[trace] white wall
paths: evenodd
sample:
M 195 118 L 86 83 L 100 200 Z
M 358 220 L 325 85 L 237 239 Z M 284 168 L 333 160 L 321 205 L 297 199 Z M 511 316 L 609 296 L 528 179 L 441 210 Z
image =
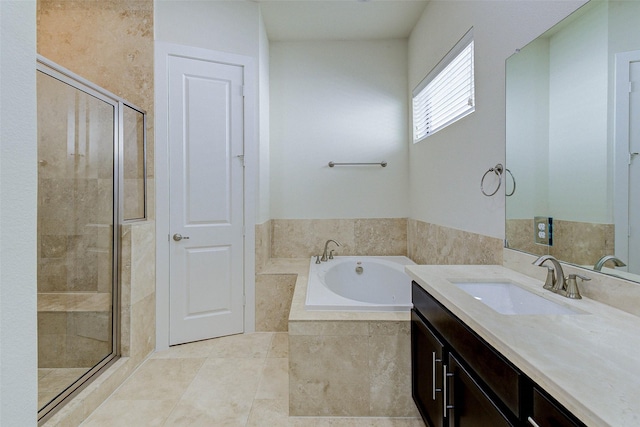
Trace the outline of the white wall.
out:
M 37 160 L 35 55 L 36 49 L 36 1 L 0 1 L 0 379 L 0 426 L 35 426 L 37 418 L 37 344 L 36 299 L 36 236 Z
M 504 199 L 501 192 L 490 199 L 480 193 L 480 179 L 486 170 L 505 160 L 505 59 L 581 5 L 584 1 L 504 1 L 432 1 L 427 6 L 409 41 L 409 91 L 413 89 L 459 39 L 473 26 L 475 39 L 476 81 L 476 111 L 455 124 L 412 146 L 410 152 L 410 216 L 415 219 L 500 238 L 504 238 Z
M 260 224 L 270 219 L 270 112 L 269 108 L 270 100 L 270 94 L 269 51 L 269 42 L 262 16 L 260 14 L 259 43 L 259 136 L 260 141 L 259 146 L 258 162 L 257 209 L 257 216 L 256 223 Z
M 155 0 L 154 7 L 154 19 L 155 39 L 161 41 L 231 53 L 240 54 L 257 58 L 259 51 L 259 6 L 256 2 L 246 1 L 218 1 L 196 0 L 185 1 L 177 0 Z
M 408 113 L 406 40 L 372 41 L 273 42 L 270 47 L 271 103 L 271 218 L 304 219 L 406 217 L 408 213 L 407 183 L 408 179 Z M 328 162 L 379 162 L 385 160 L 389 166 L 327 167 Z

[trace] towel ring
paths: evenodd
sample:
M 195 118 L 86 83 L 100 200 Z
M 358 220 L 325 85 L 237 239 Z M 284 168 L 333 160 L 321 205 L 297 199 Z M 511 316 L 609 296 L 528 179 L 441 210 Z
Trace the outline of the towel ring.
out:
M 504 169 L 502 164 L 498 163 L 496 166 L 487 170 L 482 177 L 481 182 L 481 191 L 484 195 L 488 197 L 492 196 L 496 194 L 500 188 L 502 183 L 502 176 Z M 493 192 L 489 193 L 485 192 L 484 187 L 484 181 L 489 173 L 494 172 L 498 176 L 499 180 L 498 184 L 496 188 Z
M 508 197 L 512 196 L 515 193 L 516 189 L 516 181 L 514 176 L 511 171 L 507 168 L 505 168 L 506 172 L 508 172 L 511 177 L 513 184 L 513 188 L 511 192 L 509 193 L 504 192 L 506 193 L 504 194 Z M 505 189 L 506 191 L 506 183 L 505 185 Z

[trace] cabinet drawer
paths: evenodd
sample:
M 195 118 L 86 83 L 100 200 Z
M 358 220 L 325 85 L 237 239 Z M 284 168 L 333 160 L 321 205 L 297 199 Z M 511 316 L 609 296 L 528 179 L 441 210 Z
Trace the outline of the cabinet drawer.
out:
M 521 392 L 527 381 L 526 377 L 517 370 L 501 355 L 470 329 L 454 315 L 438 302 L 419 285 L 413 281 L 412 289 L 413 305 L 440 334 L 445 341 L 449 343 L 476 374 L 479 380 L 487 385 L 488 393 L 493 393 L 516 418 L 520 418 L 523 399 Z
M 477 427 L 481 426 L 494 427 L 511 427 L 517 425 L 517 420 L 511 421 L 491 399 L 453 354 L 448 355 L 448 366 L 450 378 L 444 379 L 450 383 L 451 388 L 448 392 L 447 401 L 450 405 L 447 416 L 449 427 Z
M 584 423 L 578 420 L 556 401 L 542 392 L 537 387 L 533 387 L 533 404 L 531 420 L 528 425 L 543 427 L 585 427 Z

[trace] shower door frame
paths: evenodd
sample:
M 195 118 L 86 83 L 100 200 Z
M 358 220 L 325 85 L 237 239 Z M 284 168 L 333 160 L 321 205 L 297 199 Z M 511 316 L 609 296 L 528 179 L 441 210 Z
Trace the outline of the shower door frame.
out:
M 112 274 L 112 341 L 111 352 L 54 398 L 49 403 L 38 409 L 38 425 L 42 424 L 48 419 L 68 401 L 88 385 L 120 357 L 121 331 L 120 261 L 121 247 L 120 237 L 124 220 L 123 198 L 124 182 L 123 160 L 124 146 L 124 126 L 121 126 L 125 106 L 142 113 L 144 118 L 144 146 L 143 150 L 144 162 L 144 217 L 125 222 L 135 222 L 147 219 L 146 147 L 146 112 L 142 109 L 51 61 L 41 55 L 37 55 L 36 70 L 108 104 L 113 107 L 113 199 Z

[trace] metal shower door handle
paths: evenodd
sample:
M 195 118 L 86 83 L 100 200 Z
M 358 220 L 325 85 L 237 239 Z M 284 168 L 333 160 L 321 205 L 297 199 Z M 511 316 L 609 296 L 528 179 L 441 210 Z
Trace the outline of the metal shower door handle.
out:
M 177 242 L 182 240 L 184 239 L 186 240 L 190 238 L 187 236 L 182 236 L 181 234 L 177 233 L 173 235 L 173 240 Z

